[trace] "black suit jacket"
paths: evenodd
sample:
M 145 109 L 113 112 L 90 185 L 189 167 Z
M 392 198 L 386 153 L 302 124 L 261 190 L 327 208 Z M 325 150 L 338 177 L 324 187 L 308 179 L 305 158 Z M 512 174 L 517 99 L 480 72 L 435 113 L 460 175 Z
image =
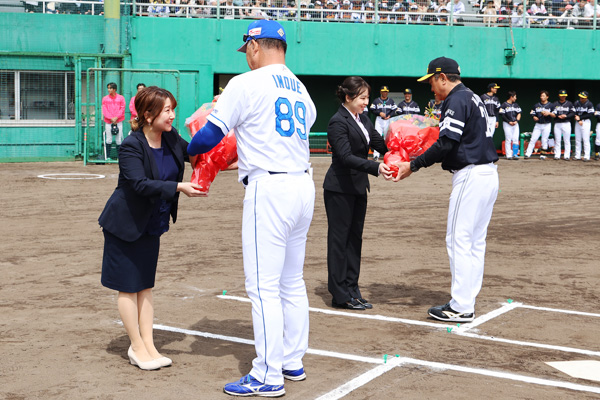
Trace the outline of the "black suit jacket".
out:
M 174 128 L 169 132 L 162 132 L 163 144 L 168 146 L 179 169 L 177 182 L 160 180 L 160 174 L 152 152 L 145 136 L 141 131 L 132 132 L 122 143 L 119 152 L 119 175 L 117 187 L 108 201 L 99 218 L 99 224 L 107 231 L 125 241 L 131 242 L 140 238 L 147 228 L 150 218 L 155 207 L 159 206 L 161 198 L 171 202 L 171 216 L 176 222 L 179 193 L 177 189 L 177 183 L 182 181 L 184 173 L 184 162 L 189 160 L 187 152 L 187 141 L 180 137 Z
M 378 176 L 379 163 L 368 159 L 369 147 L 384 155 L 388 150 L 382 137 L 375 129 L 369 118 L 364 114 L 358 115 L 370 137 L 369 145 L 364 134 L 351 114 L 344 106 L 340 106 L 336 114 L 330 119 L 327 131 L 327 136 L 332 152 L 332 163 L 325 177 L 323 188 L 330 191 L 351 194 L 365 194 L 370 188 L 368 174 Z

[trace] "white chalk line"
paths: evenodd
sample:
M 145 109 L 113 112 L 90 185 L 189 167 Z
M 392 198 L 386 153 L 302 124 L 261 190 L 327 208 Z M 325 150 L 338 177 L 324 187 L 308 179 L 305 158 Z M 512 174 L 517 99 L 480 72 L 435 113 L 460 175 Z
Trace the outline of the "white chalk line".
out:
M 319 308 L 309 307 L 309 311 L 325 314 L 332 315 L 363 319 L 387 321 L 388 322 L 395 322 L 415 325 L 432 327 L 438 329 L 445 329 L 449 327 L 452 328 L 456 325 L 446 325 L 448 324 L 430 322 L 390 317 L 381 315 L 363 314 L 359 314 L 359 311 L 353 313 Z M 251 302 L 250 298 L 226 295 L 217 295 L 218 298 L 243 302 Z
M 411 364 L 426 367 L 437 370 L 449 370 L 486 376 L 534 384 L 594 393 L 600 393 L 600 387 L 589 386 L 560 381 L 531 377 L 512 373 L 496 371 L 428 361 L 404 357 L 392 357 L 386 362 L 381 358 L 367 357 L 322 350 L 312 349 L 308 349 L 307 353 L 329 357 L 375 364 L 381 364 L 379 368 L 375 368 L 365 373 L 344 385 L 323 396 L 331 395 L 339 389 L 344 388 L 340 393 L 339 397 L 322 397 L 322 400 L 338 399 L 395 367 L 404 364 Z M 187 329 L 172 327 L 155 323 L 154 329 L 186 334 L 196 336 L 239 343 L 253 345 L 254 341 L 252 340 Z M 342 395 L 344 389 L 349 391 Z M 352 385 L 346 386 L 352 381 Z
M 499 338 L 499 337 L 476 334 L 467 332 L 472 326 L 460 324 L 461 326 L 439 324 L 389 317 L 378 315 L 359 314 L 320 309 L 309 307 L 310 311 L 334 315 L 345 316 L 391 322 L 397 322 L 409 324 L 431 326 L 444 329 L 451 328 L 450 333 L 466 337 L 497 342 L 528 347 L 532 347 L 593 356 L 600 356 L 600 352 L 563 346 L 559 346 L 533 342 Z M 480 318 L 485 322 L 516 308 L 522 306 L 521 303 L 514 303 L 504 305 L 498 309 L 475 319 L 474 323 Z M 218 295 L 219 298 L 239 301 L 244 302 L 250 302 L 250 299 L 241 297 L 225 295 Z
M 41 174 L 36 177 L 44 179 L 63 180 L 75 180 L 96 179 L 101 179 L 105 178 L 105 175 L 98 174 L 80 173 L 52 173 L 48 174 Z
M 536 310 L 553 312 L 571 314 L 585 316 L 596 317 L 600 317 L 600 314 L 594 313 L 583 312 L 570 310 L 561 309 L 557 309 L 545 307 L 540 307 L 528 305 L 520 304 L 519 303 L 518 307 Z
M 392 369 L 401 364 L 400 359 L 394 357 L 387 362 L 372 369 L 353 379 L 333 390 L 317 398 L 316 400 L 337 400 L 342 398 L 358 388 L 368 383 Z
M 462 325 L 457 328 L 459 334 L 460 333 L 469 330 L 491 320 L 492 319 L 512 310 L 517 307 L 520 303 L 511 302 L 513 303 L 509 303 L 503 304 L 503 306 L 495 310 L 476 318 L 470 323 L 466 325 Z

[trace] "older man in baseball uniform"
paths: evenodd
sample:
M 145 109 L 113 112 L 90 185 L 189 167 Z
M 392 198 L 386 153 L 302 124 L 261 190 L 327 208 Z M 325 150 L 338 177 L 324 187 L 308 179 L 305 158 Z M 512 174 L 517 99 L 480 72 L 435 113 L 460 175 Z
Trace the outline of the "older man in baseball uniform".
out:
M 239 180 L 244 183 L 246 190 L 243 205 L 242 235 L 244 268 L 247 294 L 251 300 L 256 356 L 252 363 L 252 370 L 238 381 L 224 385 L 225 393 L 236 396 L 253 396 L 276 397 L 284 394 L 284 379 L 303 380 L 305 376 L 302 359 L 308 347 L 308 301 L 303 275 L 306 238 L 313 214 L 315 195 L 315 188 L 309 169 L 309 131 L 316 118 L 315 106 L 304 85 L 285 65 L 286 33 L 277 21 L 259 20 L 250 24 L 243 38 L 245 44 L 238 50 L 244 52 L 251 71 L 232 78 L 218 100 L 206 124 L 193 138 L 188 148 L 189 155 L 204 153 L 216 145 L 230 129 L 234 130 L 237 141 Z
M 441 161 L 443 169 L 452 172 L 452 189 L 448 213 L 446 242 L 452 276 L 451 299 L 447 304 L 430 308 L 428 314 L 434 319 L 453 322 L 468 322 L 473 320 L 475 315 L 475 301 L 482 285 L 487 231 L 498 192 L 499 184 L 497 166 L 493 163 L 499 159 L 492 139 L 493 133 L 487 121 L 489 117 L 481 98 L 461 83 L 459 65 L 452 59 L 441 57 L 431 61 L 425 75 L 418 81 L 429 81 L 433 92 L 443 100 L 439 139 L 424 153 L 412 161 L 399 164 L 399 172 L 394 181 L 406 178 L 412 173 Z

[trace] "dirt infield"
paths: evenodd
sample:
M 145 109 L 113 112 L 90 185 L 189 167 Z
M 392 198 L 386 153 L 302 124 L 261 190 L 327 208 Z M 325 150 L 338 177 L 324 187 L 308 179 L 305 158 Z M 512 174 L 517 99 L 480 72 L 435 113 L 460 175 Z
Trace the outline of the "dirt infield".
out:
M 178 222 L 163 236 L 155 292 L 155 322 L 168 328 L 156 330 L 157 348 L 175 361 L 172 367 L 146 373 L 130 365 L 126 357 L 128 341 L 116 308 L 116 293 L 99 285 L 103 237 L 96 220 L 116 184 L 118 167 L 72 163 L 0 164 L 1 207 L 0 241 L 0 399 L 226 399 L 221 387 L 248 372 L 255 349 L 249 344 L 201 336 L 202 332 L 249 340 L 253 338 L 249 303 L 234 300 L 245 295 L 241 255 L 241 207 L 244 190 L 232 170 L 219 174 L 206 199 L 181 198 Z M 326 394 L 357 377 L 385 364 L 370 362 L 389 354 L 389 362 L 404 362 L 348 393 L 345 399 L 599 399 L 600 382 L 572 378 L 545 364 L 549 361 L 600 360 L 600 317 L 517 307 L 468 331 L 473 336 L 461 335 L 459 326 L 452 331 L 426 317 L 427 307 L 449 301 L 450 274 L 444 241 L 451 176 L 436 165 L 396 184 L 373 178 L 365 229 L 361 280 L 362 294 L 374 304 L 374 309 L 360 313 L 410 320 L 367 320 L 341 314 L 311 313 L 310 349 L 336 353 L 306 355 L 307 381 L 286 383 L 287 399 L 312 399 Z M 600 162 L 500 160 L 500 190 L 489 231 L 484 286 L 478 298 L 476 316 L 482 316 L 508 304 L 507 298 L 526 305 L 599 314 L 600 298 L 600 203 L 599 198 Z M 326 285 L 326 221 L 321 187 L 330 159 L 313 158 L 317 194 L 315 215 L 308 239 L 305 275 L 311 308 L 333 311 Z M 107 175 L 103 180 L 49 180 L 36 177 L 45 173 L 86 173 Z M 591 390 L 555 387 L 529 382 L 528 377 L 584 386 Z M 498 371 L 527 380 L 497 377 Z M 562 347 L 533 347 L 531 342 Z M 227 290 L 225 299 L 216 297 Z

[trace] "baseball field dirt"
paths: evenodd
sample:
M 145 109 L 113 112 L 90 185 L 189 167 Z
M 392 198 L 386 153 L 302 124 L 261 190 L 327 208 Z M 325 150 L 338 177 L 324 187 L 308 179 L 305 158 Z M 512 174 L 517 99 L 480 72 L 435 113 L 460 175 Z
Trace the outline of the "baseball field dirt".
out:
M 361 282 L 363 296 L 374 304 L 373 310 L 350 312 L 331 309 L 326 270 L 326 220 L 321 186 L 330 158 L 312 158 L 317 193 L 314 218 L 308 237 L 305 276 L 310 304 L 310 352 L 305 356 L 306 381 L 285 383 L 286 399 L 340 398 L 357 399 L 600 399 L 600 381 L 573 378 L 545 364 L 551 361 L 600 360 L 600 162 L 589 163 L 542 160 L 499 161 L 500 191 L 488 233 L 485 277 L 476 308 L 476 326 L 438 323 L 427 317 L 427 308 L 449 301 L 450 274 L 445 246 L 445 230 L 451 175 L 437 166 L 418 172 L 399 184 L 372 177 L 364 235 Z M 254 354 L 250 306 L 246 299 L 241 253 L 241 208 L 244 191 L 234 170 L 219 173 L 207 198 L 180 198 L 179 219 L 162 238 L 155 295 L 155 339 L 160 352 L 173 359 L 173 367 L 147 372 L 130 365 L 126 353 L 129 343 L 117 313 L 116 292 L 100 286 L 103 237 L 96 220 L 117 182 L 118 166 L 66 163 L 1 164 L 0 169 L 0 237 L 0 399 L 227 399 L 222 386 L 248 373 Z M 37 175 L 55 173 L 102 174 L 102 179 L 41 179 Z

